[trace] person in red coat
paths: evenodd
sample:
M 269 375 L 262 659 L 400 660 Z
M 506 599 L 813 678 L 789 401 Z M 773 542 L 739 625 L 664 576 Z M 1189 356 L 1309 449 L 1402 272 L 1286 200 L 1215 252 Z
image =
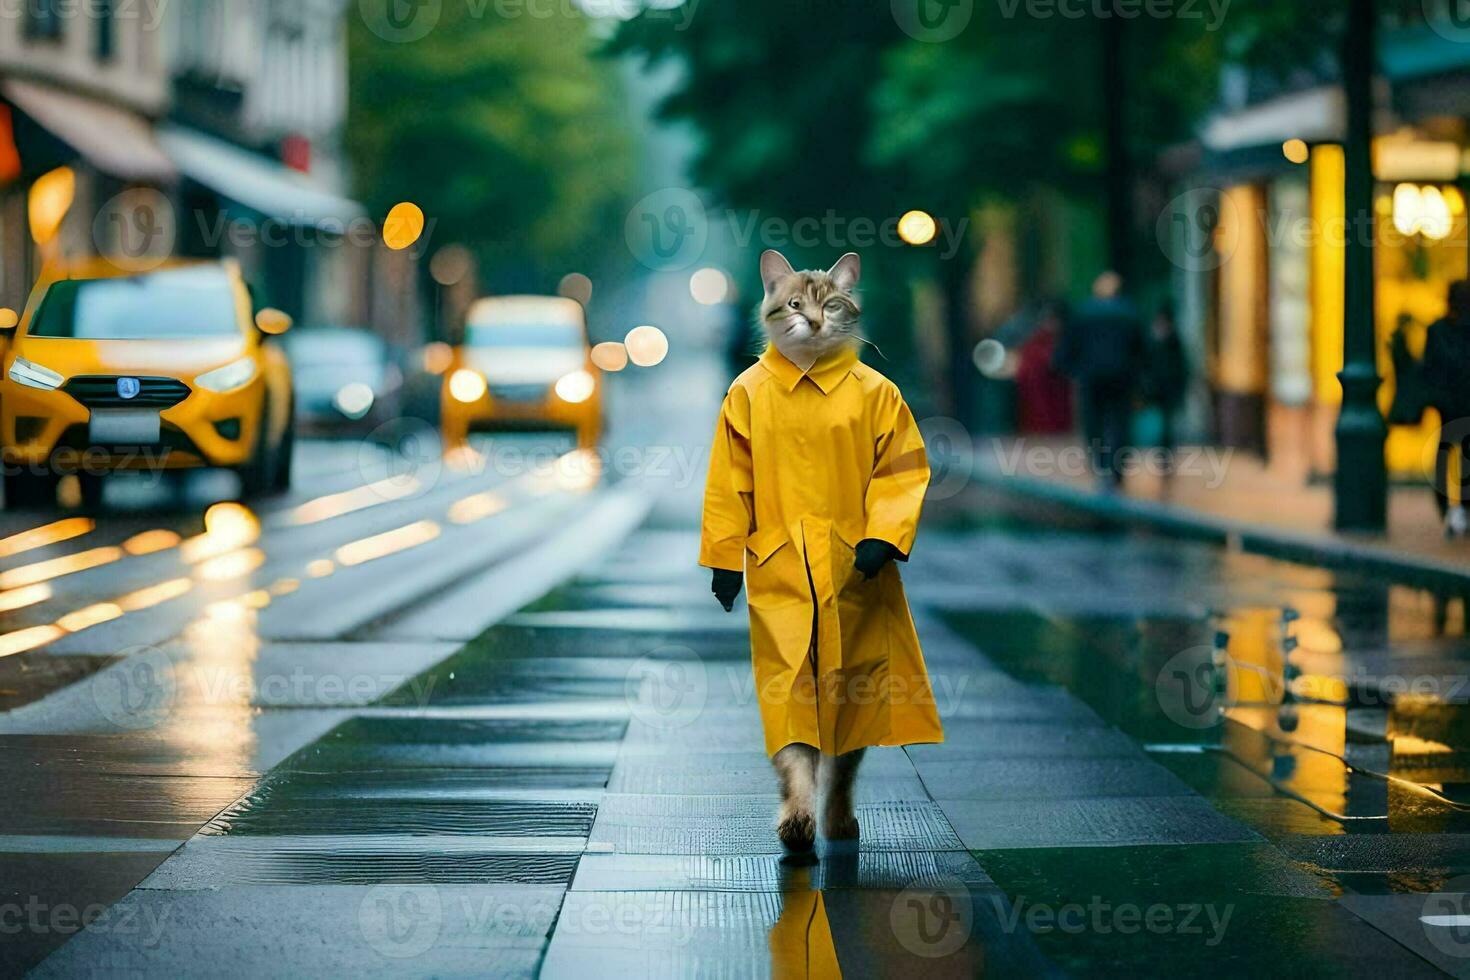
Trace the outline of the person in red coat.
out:
M 1066 318 L 1066 309 L 1061 303 L 1051 303 L 1042 310 L 1036 330 L 1021 347 L 1015 380 L 1018 400 L 1018 429 L 1023 434 L 1057 434 L 1071 432 L 1073 424 L 1072 382 L 1052 365 Z

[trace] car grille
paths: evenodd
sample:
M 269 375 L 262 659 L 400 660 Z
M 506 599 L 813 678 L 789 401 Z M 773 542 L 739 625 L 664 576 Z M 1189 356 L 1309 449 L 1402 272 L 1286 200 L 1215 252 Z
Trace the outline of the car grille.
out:
M 522 403 L 531 402 L 540 402 L 546 399 L 549 388 L 548 384 L 527 384 L 490 385 L 490 394 L 493 400 Z
M 117 392 L 118 376 L 73 377 L 61 389 L 88 408 L 154 408 L 161 409 L 174 406 L 185 400 L 192 392 L 188 385 L 176 379 L 162 378 L 140 378 L 140 393 L 131 399 L 123 399 Z

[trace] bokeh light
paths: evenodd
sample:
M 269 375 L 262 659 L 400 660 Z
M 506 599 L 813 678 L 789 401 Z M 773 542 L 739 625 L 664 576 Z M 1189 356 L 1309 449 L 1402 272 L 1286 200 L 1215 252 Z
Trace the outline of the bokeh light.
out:
M 980 373 L 988 377 L 996 377 L 1000 375 L 1007 359 L 1007 352 L 1005 346 L 999 341 L 993 338 L 988 338 L 979 342 L 973 351 L 973 360 Z
M 56 237 L 67 214 L 74 203 L 76 190 L 76 173 L 68 167 L 61 167 L 45 174 L 35 180 L 29 192 L 29 217 L 32 236 L 37 245 L 45 245 Z
M 441 375 L 447 371 L 453 362 L 453 349 L 449 344 L 442 341 L 434 341 L 425 345 L 422 351 L 422 363 L 425 371 L 433 375 Z
M 1309 158 L 1310 152 L 1308 145 L 1303 139 L 1288 139 L 1282 145 L 1282 153 L 1288 161 L 1294 164 L 1305 164 Z
M 487 391 L 487 384 L 485 378 L 476 371 L 464 367 L 454 372 L 450 379 L 449 386 L 450 394 L 458 401 L 468 404 L 473 404 L 483 398 Z
M 641 367 L 652 367 L 661 363 L 666 357 L 669 351 L 669 342 L 663 331 L 654 326 L 644 325 L 635 328 L 627 334 L 624 343 L 629 358 L 634 365 Z
M 473 258 L 469 250 L 460 245 L 449 245 L 436 252 L 430 263 L 430 274 L 436 283 L 445 287 L 454 286 L 464 281 L 469 275 L 473 266 Z
M 410 202 L 403 202 L 393 207 L 384 222 L 383 237 L 385 244 L 392 250 L 399 251 L 409 248 L 419 240 L 425 228 L 425 217 L 423 211 L 416 205 Z
M 561 401 L 570 404 L 582 404 L 592 397 L 596 389 L 596 381 L 591 373 L 583 369 L 579 369 L 564 376 L 557 382 L 554 389 L 557 396 Z
M 593 283 L 589 277 L 579 272 L 574 272 L 566 275 L 561 280 L 558 287 L 558 295 L 566 298 L 573 299 L 585 307 L 590 305 L 593 291 Z
M 899 234 L 903 241 L 911 245 L 918 246 L 927 244 L 933 240 L 937 233 L 937 225 L 934 218 L 926 212 L 919 210 L 911 210 L 903 215 L 899 222 L 898 229 Z
M 624 370 L 629 362 L 628 352 L 624 344 L 617 342 L 605 342 L 595 345 L 591 352 L 591 359 L 594 365 L 603 371 L 615 373 Z
M 726 301 L 731 291 L 729 278 L 722 270 L 710 267 L 698 270 L 690 278 L 690 292 L 697 303 L 709 306 L 717 305 Z

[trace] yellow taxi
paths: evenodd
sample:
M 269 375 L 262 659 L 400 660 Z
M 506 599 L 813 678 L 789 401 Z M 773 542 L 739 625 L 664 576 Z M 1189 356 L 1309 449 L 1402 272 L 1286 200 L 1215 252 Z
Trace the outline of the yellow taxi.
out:
M 293 444 L 291 375 L 285 355 L 268 337 L 287 331 L 291 319 L 273 308 L 255 312 L 251 293 L 235 262 L 179 263 L 136 275 L 102 260 L 46 270 L 37 284 L 22 315 L 0 310 L 0 329 L 13 333 L 0 364 L 0 443 L 7 507 L 53 504 L 58 477 L 72 472 L 80 478 L 85 501 L 99 500 L 102 476 L 109 471 L 225 467 L 238 471 L 243 495 L 252 498 L 289 487 Z
M 584 310 L 578 301 L 561 297 L 514 296 L 480 299 L 468 311 L 463 343 L 455 347 L 442 385 L 441 414 L 447 447 L 462 445 L 471 432 L 513 429 L 566 429 L 575 432 L 579 447 L 594 447 L 600 439 L 603 415 L 601 374 L 592 362 Z

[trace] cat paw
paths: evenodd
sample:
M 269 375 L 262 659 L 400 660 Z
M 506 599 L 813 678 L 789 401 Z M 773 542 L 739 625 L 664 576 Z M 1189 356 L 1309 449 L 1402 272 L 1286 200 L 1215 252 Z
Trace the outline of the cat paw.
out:
M 810 851 L 814 845 L 816 830 L 815 819 L 809 812 L 797 811 L 781 819 L 777 826 L 777 833 L 784 847 L 793 852 Z
M 849 811 L 842 813 L 825 813 L 822 823 L 822 833 L 825 838 L 832 841 L 847 841 L 859 839 L 860 833 L 859 824 L 856 815 Z

